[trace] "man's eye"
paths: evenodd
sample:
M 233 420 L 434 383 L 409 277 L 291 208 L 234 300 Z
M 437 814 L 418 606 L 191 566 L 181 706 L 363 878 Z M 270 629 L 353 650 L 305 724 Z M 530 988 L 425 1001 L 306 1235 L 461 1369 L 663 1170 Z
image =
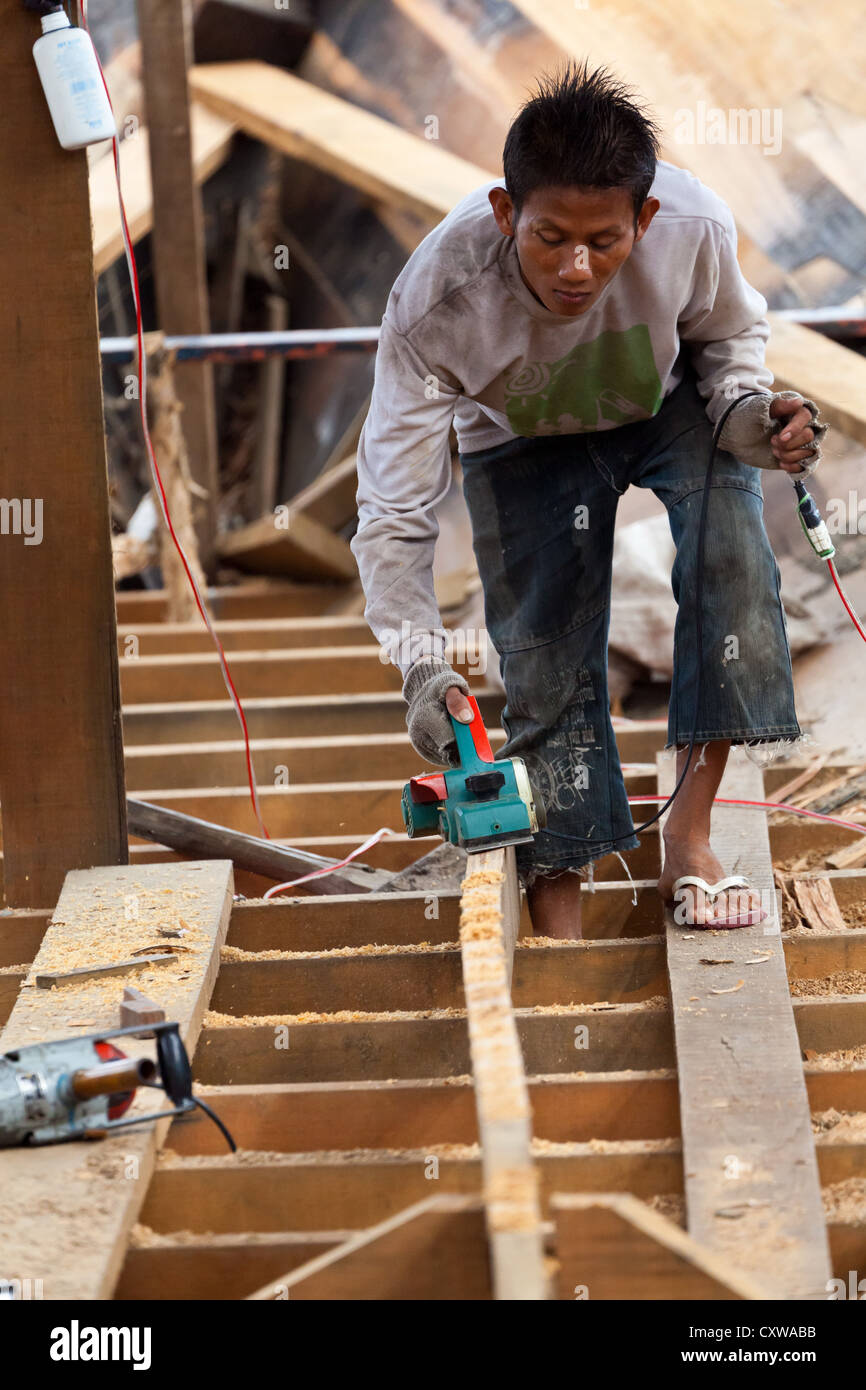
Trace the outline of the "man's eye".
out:
M 616 244 L 615 240 L 603 244 L 597 242 L 593 243 L 593 250 L 604 251 L 611 249 Z
M 556 245 L 561 243 L 562 238 L 549 238 L 539 233 L 539 237 L 546 245 Z

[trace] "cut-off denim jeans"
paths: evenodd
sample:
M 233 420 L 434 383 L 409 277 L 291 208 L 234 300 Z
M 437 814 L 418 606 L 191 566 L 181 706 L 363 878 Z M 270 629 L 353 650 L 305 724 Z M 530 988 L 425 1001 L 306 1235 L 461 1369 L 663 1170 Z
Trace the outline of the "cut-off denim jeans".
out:
M 630 484 L 651 489 L 666 507 L 676 552 L 671 585 L 678 604 L 667 747 L 688 745 L 694 724 L 697 668 L 694 605 L 698 524 L 713 428 L 690 371 L 653 418 L 605 431 L 560 436 L 520 437 L 491 449 L 461 454 L 465 494 L 484 594 L 487 628 L 498 654 L 507 699 L 501 720 L 508 739 L 496 756 L 521 756 L 547 807 L 547 828 L 516 850 L 522 883 L 569 870 L 585 874 L 588 863 L 614 850 L 624 852 L 637 846 L 609 710 L 607 659 L 614 526 L 618 500 Z M 721 450 L 716 455 L 708 510 L 702 604 L 704 663 L 694 759 L 705 741 L 759 744 L 802 737 L 795 711 L 788 632 L 780 595 L 779 570 L 764 527 L 761 472 Z

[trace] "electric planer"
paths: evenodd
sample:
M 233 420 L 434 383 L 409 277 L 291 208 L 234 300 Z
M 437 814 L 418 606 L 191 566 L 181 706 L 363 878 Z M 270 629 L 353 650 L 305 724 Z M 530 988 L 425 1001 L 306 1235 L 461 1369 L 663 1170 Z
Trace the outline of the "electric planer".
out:
M 460 764 L 453 769 L 413 777 L 404 787 L 402 795 L 402 816 L 410 838 L 436 834 L 471 853 L 507 845 L 528 842 L 546 823 L 544 803 L 531 784 L 524 761 L 518 757 L 494 760 L 486 730 L 475 697 L 468 696 L 474 719 L 467 725 L 451 716 Z

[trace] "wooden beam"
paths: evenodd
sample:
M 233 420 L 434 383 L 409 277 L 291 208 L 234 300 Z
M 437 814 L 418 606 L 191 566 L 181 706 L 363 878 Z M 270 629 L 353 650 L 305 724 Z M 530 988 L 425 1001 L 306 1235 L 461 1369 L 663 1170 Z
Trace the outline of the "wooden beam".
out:
M 87 964 L 95 958 L 123 957 L 153 941 L 159 925 L 182 916 L 190 929 L 183 958 L 155 973 L 147 992 L 178 1024 L 189 1054 L 193 1053 L 218 966 L 218 953 L 227 931 L 232 898 L 231 863 L 218 862 L 156 867 L 147 870 L 116 867 L 72 872 L 67 876 L 53 919 L 0 1041 L 0 1051 L 117 1026 L 123 979 L 110 989 L 95 981 L 46 992 L 33 987 L 34 976 L 60 962 L 67 968 Z M 93 1299 L 110 1297 L 123 1260 L 130 1228 L 136 1218 L 169 1121 L 128 1129 L 91 1146 L 75 1143 L 0 1151 L 4 1266 L 14 1278 L 39 1272 L 48 1299 Z M 165 1099 L 159 1091 L 138 1091 L 134 1114 L 165 1108 Z M 152 1054 L 153 1044 L 124 1039 L 124 1050 L 128 1055 Z
M 315 165 L 366 193 L 417 213 L 435 223 L 459 201 L 489 177 L 486 171 L 406 131 L 287 72 L 263 63 L 242 62 L 195 66 L 190 73 L 191 91 L 197 100 L 226 119 L 236 121 L 242 130 L 281 152 Z
M 254 522 L 223 534 L 219 541 L 219 555 L 225 562 L 242 570 L 301 579 L 343 581 L 357 579 L 357 565 L 347 542 L 326 527 L 290 506 L 285 506 Z
M 293 498 L 292 505 L 310 519 L 334 531 L 339 531 L 351 522 L 357 514 L 356 496 L 358 484 L 356 461 L 356 454 L 352 453 L 332 467 L 325 470 Z
M 265 1285 L 251 1296 L 254 1300 L 329 1301 L 486 1300 L 491 1297 L 491 1276 L 484 1234 L 483 1205 L 472 1199 L 432 1197 L 357 1235 L 308 1263 Z
M 0 662 L 5 684 L 0 751 L 0 798 L 3 808 L 5 902 L 18 907 L 54 905 L 68 868 L 124 862 L 127 854 L 106 459 L 86 154 L 60 148 L 33 62 L 23 61 L 39 32 L 38 20 L 15 0 L 1 0 L 0 11 L 6 35 L 0 67 L 6 134 L 0 154 L 0 184 L 15 194 L 1 199 L 0 252 L 9 283 L 0 305 L 0 413 L 4 422 L 3 491 L 0 544 L 0 582 L 7 616 L 0 626 Z M 63 253 L 45 255 L 46 246 L 59 246 Z
M 727 1258 L 768 1290 L 767 1296 L 790 1298 L 821 1297 L 830 1273 L 819 1178 L 800 1051 L 805 1042 L 789 996 L 765 812 L 740 807 L 715 806 L 712 818 L 713 845 L 727 872 L 743 872 L 759 891 L 772 916 L 759 925 L 717 934 L 684 928 L 666 911 L 666 938 L 680 1090 L 689 1232 L 700 1245 Z M 763 800 L 762 772 L 740 755 L 733 756 L 720 789 L 722 797 Z M 672 759 L 659 758 L 659 793 L 666 796 L 673 787 Z M 741 1213 L 736 1221 L 718 1215 L 733 1206 Z M 703 963 L 708 958 L 729 961 L 714 968 Z M 821 1018 L 810 1004 L 808 1017 Z
M 235 652 L 231 659 L 231 672 L 241 697 L 334 694 L 350 689 L 363 689 L 369 692 L 399 689 L 401 683 L 398 668 L 380 662 L 376 647 L 367 644 L 358 647 L 299 649 L 289 651 Z M 217 654 L 213 653 L 126 658 L 120 662 L 123 703 L 219 698 L 225 691 Z
M 142 72 L 149 139 L 153 211 L 153 261 L 159 329 L 166 334 L 208 334 L 210 329 L 202 205 L 195 174 L 188 73 L 192 58 L 192 10 L 190 0 L 137 0 L 138 26 L 142 51 Z M 207 575 L 213 579 L 215 564 L 216 507 L 219 493 L 213 366 L 207 362 L 175 362 L 173 372 L 178 399 L 182 407 L 182 429 L 188 453 L 191 479 L 205 495 L 193 493 L 191 501 L 201 563 Z
M 240 1148 L 270 1152 L 301 1152 L 330 1149 L 429 1149 L 431 1145 L 476 1143 L 479 1131 L 471 1076 L 444 1078 L 213 1087 L 202 1093 L 231 1130 Z M 671 1138 L 679 1135 L 678 1098 L 674 1072 L 636 1072 L 527 1077 L 536 1138 L 556 1142 Z M 224 1151 L 222 1138 L 207 1118 L 197 1113 L 173 1123 L 167 1146 L 181 1155 L 219 1155 Z M 857 1101 L 866 1089 L 865 1068 L 857 1087 L 852 1086 L 844 1098 Z M 829 1086 L 821 1093 L 828 1109 L 842 1094 Z M 815 1077 L 838 1077 L 842 1074 L 821 1071 Z
M 513 846 L 469 856 L 461 897 L 460 945 L 467 1023 L 484 1175 L 483 1199 L 491 1262 L 494 1296 L 498 1300 L 543 1300 L 547 1294 L 537 1176 L 530 1150 L 532 1130 L 528 1092 L 510 994 L 514 949 L 519 929 L 520 901 Z
M 766 1296 L 760 1285 L 744 1277 L 730 1262 L 706 1250 L 674 1224 L 629 1194 L 555 1195 L 550 1202 L 555 1223 L 559 1297 L 563 1299 L 620 1300 L 628 1302 L 636 1300 L 761 1300 Z
M 124 253 L 113 158 L 105 158 L 98 161 L 91 171 L 89 180 L 92 215 L 92 241 L 95 273 L 99 275 Z M 120 141 L 121 179 L 131 238 L 134 244 L 152 229 L 153 213 L 148 130 L 140 126 L 133 137 Z M 194 103 L 191 112 L 191 124 L 194 176 L 197 185 L 204 183 L 228 158 L 236 129 L 234 124 Z

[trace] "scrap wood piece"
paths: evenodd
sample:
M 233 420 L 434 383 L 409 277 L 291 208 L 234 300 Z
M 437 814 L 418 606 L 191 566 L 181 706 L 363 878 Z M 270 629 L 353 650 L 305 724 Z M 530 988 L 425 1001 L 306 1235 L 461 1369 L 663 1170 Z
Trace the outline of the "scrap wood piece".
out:
M 792 878 L 791 885 L 795 901 L 805 925 L 816 931 L 846 931 L 846 924 L 836 898 L 829 878 L 822 876 L 806 878 Z
M 547 1297 L 537 1170 L 531 1155 L 531 1110 L 521 1050 L 511 999 L 511 977 L 520 913 L 514 846 L 469 855 L 461 899 L 460 940 L 468 1034 L 482 1154 L 483 1193 L 493 1272 L 494 1295 L 497 1300 L 539 1300 Z
M 189 855 L 229 859 L 239 868 L 273 879 L 275 883 L 285 882 L 323 868 L 330 868 L 339 861 L 304 851 L 290 848 L 147 802 L 127 798 L 129 833 Z M 340 869 L 321 876 L 300 887 L 308 893 L 330 895 L 382 890 L 393 876 L 387 871 L 374 869 L 357 860 Z
M 348 524 L 357 514 L 356 497 L 358 483 L 356 462 L 357 456 L 355 451 L 324 471 L 293 498 L 292 506 L 309 518 L 334 531 L 338 531 Z
M 798 791 L 815 777 L 823 767 L 829 755 L 825 753 L 815 758 L 807 767 L 791 780 L 773 792 L 766 795 L 765 800 L 772 803 L 789 802 L 793 794 Z
M 866 835 L 860 835 L 852 842 L 827 857 L 827 862 L 833 869 L 842 869 L 860 866 L 866 859 Z
M 371 1227 L 351 1236 L 342 1244 L 268 1284 L 249 1296 L 249 1301 L 300 1300 L 485 1300 L 490 1298 L 490 1271 L 484 1231 L 483 1206 L 476 1198 L 446 1195 L 426 1199 Z
M 224 561 L 240 569 L 295 578 L 346 582 L 357 577 L 357 566 L 347 542 L 291 504 L 275 508 L 273 513 L 222 535 L 218 544 L 219 554 Z
M 469 162 L 286 71 L 259 61 L 197 65 L 190 70 L 190 91 L 196 100 L 258 139 L 288 155 L 306 161 L 369 194 L 437 222 L 465 196 L 493 176 Z
M 174 963 L 175 957 L 169 952 L 143 955 L 136 958 L 132 957 L 111 963 L 89 965 L 69 970 L 54 970 L 38 973 L 35 977 L 36 988 L 47 989 L 128 973 L 136 969 L 150 969 L 156 966 Z
M 68 873 L 55 912 L 0 1041 L 0 1051 L 116 1026 L 117 982 L 85 982 L 56 994 L 31 987 L 36 975 L 65 961 L 74 966 L 95 953 L 129 955 L 134 945 L 148 943 L 158 922 L 181 913 L 189 925 L 187 953 L 177 959 L 177 970 L 160 972 L 148 986 L 154 999 L 179 1026 L 188 1053 L 193 1054 L 218 970 L 219 952 L 227 933 L 233 894 L 232 864 L 225 860 L 201 863 L 163 864 L 135 868 L 115 866 Z M 0 1151 L 0 1227 L 3 1231 L 3 1273 L 6 1278 L 41 1278 L 46 1299 L 109 1299 L 124 1259 L 129 1230 L 136 1219 L 169 1121 L 129 1129 L 94 1144 L 71 1143 Z M 168 1107 L 161 1091 L 143 1090 L 135 1099 L 133 1115 Z M 123 1039 L 123 1051 L 132 1056 L 153 1055 L 153 1045 Z
M 823 1298 L 831 1271 L 818 1170 L 799 1041 L 780 938 L 766 811 L 717 804 L 712 811 L 712 844 L 727 873 L 744 873 L 761 893 L 770 917 L 756 926 L 723 931 L 722 950 L 734 963 L 709 972 L 699 962 L 718 938 L 710 931 L 684 929 L 666 908 L 665 930 L 681 1107 L 685 1188 L 689 1234 L 708 1250 L 727 1257 L 733 1265 L 765 1287 L 767 1297 Z M 719 790 L 721 797 L 763 801 L 763 774 L 736 749 Z M 666 795 L 673 789 L 673 760 L 658 757 L 658 793 Z M 738 1221 L 724 1220 L 716 1213 L 736 1202 L 749 1202 Z M 773 948 L 775 954 L 758 969 L 745 967 L 745 962 Z M 736 993 L 714 994 L 709 989 L 734 987 L 744 981 Z
M 555 1222 L 559 1299 L 585 1297 L 591 1300 L 764 1300 L 766 1292 L 728 1260 L 705 1248 L 669 1220 L 629 1193 L 593 1194 L 554 1194 L 551 1199 L 551 1213 Z

